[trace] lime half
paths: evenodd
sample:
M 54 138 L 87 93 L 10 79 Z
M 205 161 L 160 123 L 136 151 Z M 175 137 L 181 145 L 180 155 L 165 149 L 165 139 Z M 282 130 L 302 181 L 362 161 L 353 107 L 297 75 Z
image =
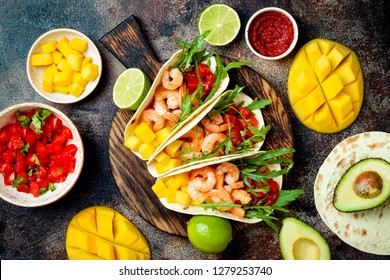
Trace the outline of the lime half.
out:
M 136 110 L 142 102 L 146 96 L 151 86 L 150 80 L 143 71 L 137 68 L 129 68 L 122 73 L 117 79 L 114 86 L 113 93 L 113 98 L 114 102 L 118 108 L 126 110 Z
M 240 19 L 236 11 L 232 8 L 224 4 L 214 4 L 207 7 L 201 14 L 198 21 L 198 27 L 200 34 L 210 30 L 210 32 L 205 39 L 209 44 L 218 46 L 222 46 L 227 44 L 234 40 L 234 38 L 238 35 L 241 25 Z

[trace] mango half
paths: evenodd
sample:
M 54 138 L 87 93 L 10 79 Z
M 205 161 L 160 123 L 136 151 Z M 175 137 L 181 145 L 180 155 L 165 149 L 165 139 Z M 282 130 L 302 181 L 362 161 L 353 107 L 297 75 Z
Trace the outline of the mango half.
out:
M 108 207 L 102 206 L 94 206 L 82 210 L 75 215 L 69 224 L 66 235 L 66 251 L 70 260 L 150 260 L 150 250 L 147 241 L 139 230 L 128 220 L 118 212 Z
M 306 126 L 315 131 L 323 133 L 333 133 L 338 132 L 346 128 L 353 123 L 360 111 L 362 103 L 364 90 L 364 86 L 362 70 L 357 55 L 344 45 L 325 39 L 314 39 L 305 44 L 298 52 L 293 60 L 288 77 L 288 98 L 294 112 L 298 119 Z

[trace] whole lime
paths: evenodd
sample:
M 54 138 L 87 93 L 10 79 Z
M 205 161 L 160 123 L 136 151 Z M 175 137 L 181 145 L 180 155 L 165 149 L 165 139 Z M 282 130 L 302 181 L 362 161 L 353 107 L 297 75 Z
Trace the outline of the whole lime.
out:
M 187 227 L 187 232 L 189 240 L 194 247 L 203 252 L 208 253 L 217 253 L 221 252 L 226 249 L 226 248 L 232 239 L 232 227 L 229 221 L 223 218 L 211 216 L 204 216 L 200 215 L 198 216 L 193 216 L 189 221 Z

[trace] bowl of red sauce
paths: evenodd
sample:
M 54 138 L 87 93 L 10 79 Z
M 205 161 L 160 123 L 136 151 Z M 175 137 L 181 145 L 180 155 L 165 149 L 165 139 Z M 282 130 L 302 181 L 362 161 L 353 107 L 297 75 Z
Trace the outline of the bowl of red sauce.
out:
M 246 26 L 245 35 L 246 41 L 248 46 L 252 52 L 261 58 L 269 60 L 277 60 L 286 56 L 294 49 L 298 39 L 298 28 L 295 20 L 289 13 L 282 9 L 274 7 L 268 7 L 258 11 L 252 15 Z

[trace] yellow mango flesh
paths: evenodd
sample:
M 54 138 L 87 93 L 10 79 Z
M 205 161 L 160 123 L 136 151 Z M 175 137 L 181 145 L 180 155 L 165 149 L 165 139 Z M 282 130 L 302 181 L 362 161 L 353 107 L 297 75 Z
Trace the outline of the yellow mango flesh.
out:
M 307 43 L 299 50 L 292 63 L 288 78 L 288 93 L 289 101 L 296 116 L 307 127 L 318 132 L 325 133 L 334 133 L 343 130 L 353 123 L 360 111 L 362 103 L 364 91 L 364 84 L 362 70 L 358 58 L 354 52 L 341 44 L 325 39 L 314 39 Z
M 118 212 L 113 209 L 103 206 L 94 206 L 82 210 L 75 215 L 69 224 L 66 235 L 66 251 L 70 260 L 93 260 L 97 259 L 110 260 L 150 260 L 150 249 L 146 240 L 140 231 L 128 220 Z

